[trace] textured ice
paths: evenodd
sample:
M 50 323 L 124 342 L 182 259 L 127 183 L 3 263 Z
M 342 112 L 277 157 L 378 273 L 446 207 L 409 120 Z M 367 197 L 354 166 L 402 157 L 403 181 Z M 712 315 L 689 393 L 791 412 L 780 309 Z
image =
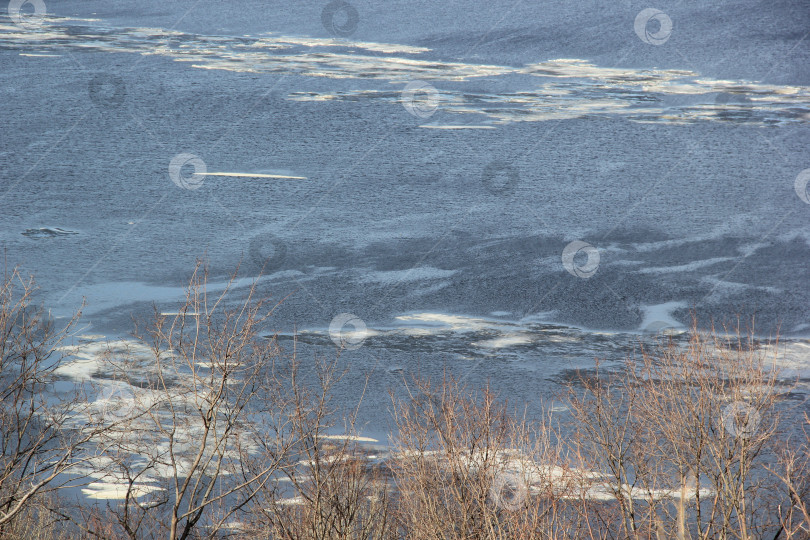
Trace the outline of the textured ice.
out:
M 374 429 L 383 429 L 392 390 L 402 396 L 402 381 L 389 368 L 439 379 L 448 371 L 475 387 L 489 383 L 512 401 L 534 403 L 597 358 L 618 363 L 639 344 L 688 322 L 693 306 L 704 323 L 756 316 L 757 330 L 764 336 L 787 332 L 791 370 L 801 368 L 808 333 L 809 207 L 794 182 L 807 165 L 810 12 L 785 3 L 763 8 L 750 0 L 675 4 L 664 8 L 675 22 L 671 39 L 658 47 L 643 42 L 632 32 L 636 8 L 628 2 L 582 5 L 574 2 L 437 4 L 428 9 L 408 1 L 378 8 L 353 1 L 361 17 L 355 34 L 338 39 L 321 25 L 321 2 L 275 5 L 249 0 L 238 11 L 213 0 L 200 0 L 191 10 L 149 0 L 123 0 L 112 3 L 48 3 L 49 15 L 37 31 L 23 30 L 0 12 L 0 91 L 5 105 L 0 112 L 0 245 L 7 261 L 37 275 L 42 300 L 58 315 L 69 315 L 86 299 L 83 323 L 112 340 L 132 331 L 132 319 L 177 312 L 190 271 L 200 255 L 208 259 L 214 291 L 241 260 L 243 277 L 257 278 L 268 233 L 278 240 L 270 276 L 258 282 L 258 292 L 280 302 L 265 330 L 284 341 L 307 359 L 336 353 L 326 328 L 337 313 L 356 313 L 372 331 L 362 347 L 339 357 L 351 367 L 336 401 L 356 407 L 356 381 L 370 377 L 359 417 Z M 216 172 L 307 177 L 306 182 L 212 177 L 193 193 L 172 183 L 167 170 L 174 155 L 192 152 Z M 585 241 L 600 253 L 600 266 L 587 281 L 566 272 L 560 256 L 567 243 Z M 415 80 L 435 87 L 439 104 L 428 118 L 410 115 L 403 89 Z M 95 358 L 85 357 L 66 363 L 63 382 L 81 384 L 101 367 Z M 119 89 L 110 99 L 91 92 L 95 79 Z M 43 236 L 43 227 L 81 233 Z M 253 281 L 237 282 L 237 296 Z

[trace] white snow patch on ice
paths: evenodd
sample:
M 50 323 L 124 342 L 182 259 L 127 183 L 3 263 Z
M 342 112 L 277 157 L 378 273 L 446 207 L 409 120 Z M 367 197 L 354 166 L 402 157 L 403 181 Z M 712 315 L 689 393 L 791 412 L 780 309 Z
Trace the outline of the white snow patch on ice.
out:
M 455 270 L 444 270 L 427 266 L 423 266 L 404 270 L 382 271 L 367 272 L 363 274 L 364 281 L 367 281 L 386 284 L 434 279 L 442 279 L 452 276 L 458 272 Z
M 514 333 L 487 340 L 471 343 L 474 346 L 490 349 L 497 349 L 506 348 L 512 346 L 530 344 L 533 340 L 528 334 L 518 333 Z
M 660 267 L 649 267 L 636 270 L 636 273 L 645 274 L 650 274 L 654 273 L 659 274 L 663 273 L 686 272 L 691 272 L 704 267 L 710 266 L 724 262 L 734 260 L 732 257 L 718 257 L 709 259 L 694 261 L 686 264 L 674 266 Z
M 646 331 L 652 327 L 661 328 L 667 327 L 676 328 L 685 328 L 683 324 L 672 317 L 671 313 L 676 310 L 686 308 L 687 304 L 681 301 L 672 301 L 661 304 L 640 306 L 644 314 L 639 330 Z

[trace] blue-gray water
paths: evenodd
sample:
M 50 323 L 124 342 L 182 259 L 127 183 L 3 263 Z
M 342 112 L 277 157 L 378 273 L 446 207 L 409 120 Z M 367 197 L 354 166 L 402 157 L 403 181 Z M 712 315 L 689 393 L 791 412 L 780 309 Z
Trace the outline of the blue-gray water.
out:
M 62 316 L 86 298 L 87 334 L 125 335 L 155 302 L 170 311 L 198 256 L 208 257 L 214 282 L 221 282 L 241 259 L 241 276 L 255 276 L 267 263 L 259 291 L 285 301 L 274 314 L 273 328 L 285 335 L 301 331 L 302 355 L 335 353 L 326 331 L 336 314 L 352 313 L 374 330 L 360 348 L 342 353 L 352 369 L 343 390 L 351 401 L 363 373 L 372 373 L 362 416 L 372 430 L 383 430 L 387 392 L 404 371 L 438 375 L 446 368 L 471 381 L 489 380 L 515 401 L 551 396 L 565 370 L 589 365 L 594 357 L 622 358 L 645 330 L 688 324 L 692 308 L 704 323 L 754 317 L 760 335 L 782 334 L 799 340 L 809 334 L 810 206 L 806 188 L 810 113 L 810 2 L 671 2 L 658 7 L 636 2 L 351 3 L 357 27 L 346 10 L 324 25 L 325 2 L 46 2 L 46 18 L 0 19 L 0 245 L 8 262 L 36 275 L 46 305 Z M 303 178 L 207 176 L 188 177 L 189 165 L 180 170 L 189 190 L 172 181 L 169 164 L 180 154 L 196 155 L 210 173 L 268 174 Z M 590 277 L 566 271 L 562 252 L 574 240 L 594 246 L 571 260 Z M 640 11 L 659 7 L 673 26 L 665 33 L 659 17 L 636 32 Z M 409 83 L 425 90 L 409 103 Z M 582 258 L 595 250 L 599 262 Z

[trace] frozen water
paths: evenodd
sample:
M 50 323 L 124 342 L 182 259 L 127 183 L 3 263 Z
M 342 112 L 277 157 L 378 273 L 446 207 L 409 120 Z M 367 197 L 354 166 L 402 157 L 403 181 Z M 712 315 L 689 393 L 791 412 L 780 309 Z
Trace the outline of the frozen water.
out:
M 59 318 L 67 316 L 86 298 L 85 322 L 98 334 L 116 339 L 132 329 L 131 317 L 175 310 L 196 257 L 206 256 L 217 288 L 240 261 L 243 288 L 264 270 L 259 292 L 284 300 L 271 323 L 286 341 L 295 328 L 302 330 L 301 355 L 335 350 L 326 330 L 336 314 L 354 314 L 370 327 L 362 347 L 345 353 L 355 375 L 373 372 L 364 421 L 379 430 L 389 387 L 402 383 L 390 366 L 437 376 L 446 367 L 470 381 L 492 380 L 508 395 L 535 403 L 572 369 L 590 366 L 595 356 L 619 360 L 646 334 L 682 329 L 694 308 L 703 322 L 753 316 L 762 336 L 780 331 L 791 339 L 789 366 L 801 374 L 809 329 L 810 200 L 797 179 L 809 166 L 807 150 L 810 116 L 810 13 L 801 2 L 669 2 L 672 33 L 656 46 L 633 26 L 638 12 L 649 6 L 632 1 L 444 4 L 354 2 L 360 20 L 348 35 L 336 35 L 322 23 L 322 3 L 271 4 L 250 0 L 234 6 L 208 0 L 173 3 L 125 0 L 108 4 L 47 2 L 49 15 L 33 30 L 0 16 L 0 124 L 0 242 L 5 260 L 37 275 L 43 299 Z M 560 256 L 575 240 L 586 243 L 570 264 L 598 263 L 591 276 L 567 271 Z M 88 377 L 95 364 L 88 358 L 71 366 L 71 376 Z M 348 382 L 343 397 L 350 403 L 358 394 Z M 421 91 L 402 94 L 414 80 Z

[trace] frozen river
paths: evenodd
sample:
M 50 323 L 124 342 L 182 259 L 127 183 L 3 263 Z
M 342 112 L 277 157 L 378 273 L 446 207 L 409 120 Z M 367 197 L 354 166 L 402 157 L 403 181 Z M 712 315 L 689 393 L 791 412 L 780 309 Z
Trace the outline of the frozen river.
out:
M 589 365 L 595 356 L 620 360 L 642 336 L 666 327 L 682 328 L 694 308 L 703 323 L 756 317 L 757 331 L 765 337 L 779 330 L 799 357 L 810 334 L 810 191 L 810 156 L 810 8 L 806 2 L 667 2 L 661 11 L 635 1 L 442 3 L 304 2 L 73 2 L 44 0 L 0 18 L 0 245 L 8 262 L 36 275 L 46 305 L 62 317 L 86 299 L 85 332 L 99 336 L 122 336 L 156 304 L 171 311 L 197 257 L 206 256 L 219 284 L 241 259 L 241 276 L 254 277 L 266 265 L 259 291 L 283 301 L 272 321 L 283 337 L 301 331 L 302 355 L 334 351 L 326 330 L 338 314 L 353 314 L 370 330 L 361 347 L 343 353 L 354 375 L 373 372 L 364 418 L 373 431 L 385 429 L 379 413 L 401 373 L 439 374 L 446 368 L 477 383 L 489 379 L 502 391 L 523 401 L 550 394 L 568 370 Z

